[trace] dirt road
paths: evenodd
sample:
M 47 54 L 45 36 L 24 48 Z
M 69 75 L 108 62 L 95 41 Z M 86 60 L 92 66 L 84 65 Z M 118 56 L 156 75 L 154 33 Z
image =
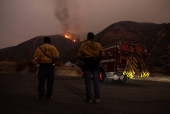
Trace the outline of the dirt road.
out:
M 53 96 L 54 98 L 51 100 L 43 100 L 41 101 L 37 100 L 37 88 L 38 82 L 36 74 L 16 74 L 0 73 L 0 113 L 3 114 L 170 114 L 170 82 L 146 81 L 135 80 L 129 84 L 124 84 L 116 82 L 113 82 L 109 84 L 102 83 L 100 84 L 101 92 L 101 100 L 102 104 L 89 104 L 85 103 L 85 90 L 84 79 L 80 77 L 60 76 L 56 76 L 55 78 Z

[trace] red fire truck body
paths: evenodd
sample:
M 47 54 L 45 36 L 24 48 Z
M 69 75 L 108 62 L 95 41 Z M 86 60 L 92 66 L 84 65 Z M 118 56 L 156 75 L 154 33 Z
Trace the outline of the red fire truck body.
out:
M 100 65 L 100 72 L 101 70 L 100 77 L 100 81 L 104 81 L 104 79 L 109 79 L 119 80 L 121 79 L 126 82 L 129 78 L 127 76 L 123 75 L 123 72 L 127 64 L 126 60 L 127 60 L 128 57 L 132 56 L 137 60 L 135 64 L 136 64 L 136 71 L 135 76 L 139 76 L 140 74 L 140 68 L 139 61 L 141 60 L 145 62 L 146 64 L 146 58 L 147 50 L 142 45 L 132 44 L 119 42 L 119 43 L 114 44 L 103 48 L 105 54 L 105 58 L 101 61 L 99 65 Z

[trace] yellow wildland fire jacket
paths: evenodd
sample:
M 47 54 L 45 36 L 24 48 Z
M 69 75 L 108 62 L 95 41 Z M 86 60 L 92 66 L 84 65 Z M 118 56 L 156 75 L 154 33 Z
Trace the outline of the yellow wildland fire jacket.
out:
M 89 57 L 93 57 L 99 60 L 102 60 L 103 59 L 105 55 L 103 51 L 102 46 L 101 47 L 100 43 L 95 42 L 91 41 L 88 41 L 82 44 L 81 45 L 79 49 L 79 51 L 77 55 L 78 58 L 82 60 L 84 60 L 84 59 Z
M 54 59 L 55 60 L 57 58 L 59 58 L 59 53 L 56 48 L 52 45 L 46 43 L 37 48 L 34 55 L 34 59 L 33 60 L 34 64 L 47 63 L 52 63 Z

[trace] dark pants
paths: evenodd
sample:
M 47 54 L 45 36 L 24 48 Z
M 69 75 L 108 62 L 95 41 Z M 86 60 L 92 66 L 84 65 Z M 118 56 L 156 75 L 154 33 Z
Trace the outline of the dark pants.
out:
M 100 70 L 98 66 L 98 64 L 95 60 L 94 58 L 86 58 L 84 62 L 84 69 L 83 67 L 84 71 L 85 82 L 86 88 L 86 98 L 89 100 L 93 99 L 92 98 L 91 82 L 91 73 L 93 76 L 93 83 L 94 87 L 95 99 L 99 99 L 100 97 L 100 91 L 99 82 L 100 74 Z
M 47 78 L 47 88 L 46 97 L 49 98 L 52 96 L 53 89 L 54 77 L 54 68 L 51 63 L 41 63 L 39 67 L 38 78 L 39 81 L 38 88 L 39 95 L 38 96 L 39 98 L 43 98 L 45 96 L 44 94 L 45 90 L 44 86 L 46 78 Z

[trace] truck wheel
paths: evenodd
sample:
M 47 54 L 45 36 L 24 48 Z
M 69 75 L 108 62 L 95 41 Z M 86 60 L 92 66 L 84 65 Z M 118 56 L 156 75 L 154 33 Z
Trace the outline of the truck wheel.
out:
M 129 77 L 126 76 L 128 75 L 124 75 L 124 77 L 122 81 L 124 83 L 129 83 Z
M 104 82 L 104 80 L 106 77 L 106 75 L 104 70 L 101 66 L 100 68 L 100 82 Z

